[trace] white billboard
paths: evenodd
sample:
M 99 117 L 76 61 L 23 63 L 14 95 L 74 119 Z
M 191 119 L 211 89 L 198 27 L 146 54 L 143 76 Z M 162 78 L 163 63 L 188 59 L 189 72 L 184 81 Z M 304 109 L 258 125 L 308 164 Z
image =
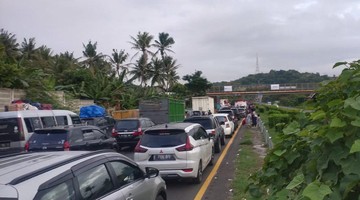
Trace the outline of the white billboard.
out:
M 271 84 L 271 90 L 279 90 L 280 89 L 280 85 L 278 84 Z
M 224 91 L 227 92 L 231 92 L 232 90 L 232 86 L 224 86 Z

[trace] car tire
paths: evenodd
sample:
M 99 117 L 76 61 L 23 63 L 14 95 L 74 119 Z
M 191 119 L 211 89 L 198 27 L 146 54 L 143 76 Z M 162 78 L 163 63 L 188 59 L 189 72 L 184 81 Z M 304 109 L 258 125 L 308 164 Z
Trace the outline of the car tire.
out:
M 220 153 L 221 151 L 221 143 L 220 138 L 217 138 L 217 140 L 214 145 L 215 147 L 215 153 Z
M 158 194 L 155 200 L 165 200 L 163 196 L 160 194 Z
M 223 134 L 221 138 L 221 145 L 225 145 L 225 135 Z
M 211 161 L 210 159 L 209 165 L 211 166 L 215 165 L 214 164 L 215 154 L 214 156 L 215 152 L 214 148 L 212 148 Z
M 203 176 L 202 165 L 202 164 L 200 160 L 199 164 L 196 178 L 194 178 L 194 183 L 196 184 L 200 184 L 202 181 Z

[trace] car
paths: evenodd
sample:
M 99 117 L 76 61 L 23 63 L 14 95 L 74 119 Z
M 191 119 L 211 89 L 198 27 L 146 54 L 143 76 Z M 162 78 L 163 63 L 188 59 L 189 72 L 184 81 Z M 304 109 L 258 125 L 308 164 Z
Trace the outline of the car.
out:
M 208 134 L 213 138 L 214 142 L 215 149 L 215 153 L 220 153 L 221 151 L 222 145 L 225 145 L 225 136 L 224 131 L 220 124 L 219 123 L 216 118 L 215 118 L 211 115 L 207 115 L 209 116 L 195 116 L 185 119 L 183 122 L 197 123 L 202 125 L 205 129 Z
M 26 200 L 30 199 L 41 200 L 49 199 L 53 200 L 76 199 L 114 199 L 123 200 L 134 199 L 167 200 L 165 181 L 159 175 L 159 171 L 154 168 L 148 167 L 143 170 L 132 160 L 125 156 L 112 150 L 101 150 L 99 151 L 72 151 L 38 152 L 12 154 L 0 157 L 0 163 L 2 163 L 0 170 L 0 199 L 9 199 Z
M 192 115 L 190 116 L 199 116 L 203 115 L 202 111 L 194 110 L 193 112 L 192 110 Z
M 225 136 L 232 136 L 232 133 L 233 135 L 235 129 L 234 124 L 230 118 L 230 116 L 228 114 L 224 113 L 217 113 L 212 115 L 219 121 L 221 126 L 222 126 L 224 130 Z
M 81 124 L 80 118 L 76 113 L 66 110 L 23 110 L 19 111 L 0 112 L 0 155 L 3 154 L 14 153 L 23 151 L 26 142 L 30 137 L 33 133 L 35 129 L 42 128 L 51 127 L 61 125 L 68 125 Z
M 229 114 L 232 121 L 234 122 L 235 127 L 236 129 L 239 123 L 239 121 L 237 117 L 235 117 L 234 111 L 230 109 L 222 109 L 224 110 L 220 110 L 216 113 L 224 113 Z
M 102 117 L 97 117 L 81 118 L 81 120 L 82 124 L 89 125 L 93 125 L 98 127 L 103 131 L 109 136 L 111 136 L 113 127 L 114 127 L 115 121 L 111 116 L 104 116 Z
M 160 175 L 165 179 L 189 179 L 196 183 L 202 183 L 203 171 L 208 165 L 212 165 L 214 161 L 214 152 L 213 141 L 204 128 L 200 124 L 179 122 L 177 123 L 170 123 L 157 125 L 146 130 L 134 150 L 134 160 L 138 163 L 141 168 L 150 167 L 156 168 L 160 171 Z
M 121 150 L 121 148 L 125 146 L 129 146 L 133 149 L 135 147 L 144 131 L 145 130 L 155 125 L 155 123 L 149 118 L 124 118 L 126 119 L 117 120 L 112 131 L 112 136 L 116 139 L 118 146 L 119 150 Z
M 72 126 L 60 126 L 40 129 L 36 129 L 25 145 L 25 151 L 57 151 L 90 150 L 113 149 L 117 149 L 117 144 L 115 139 L 108 136 L 97 127 L 88 125 L 76 125 Z

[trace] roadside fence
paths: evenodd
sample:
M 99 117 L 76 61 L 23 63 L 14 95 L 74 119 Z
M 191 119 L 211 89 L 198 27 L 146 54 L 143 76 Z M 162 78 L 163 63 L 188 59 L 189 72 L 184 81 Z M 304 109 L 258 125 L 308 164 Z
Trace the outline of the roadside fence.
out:
M 265 143 L 268 147 L 268 149 L 272 149 L 273 147 L 273 143 L 270 135 L 269 134 L 268 130 L 266 129 L 265 124 L 261 119 L 262 118 L 258 118 L 257 123 L 257 125 L 264 138 L 265 142 Z

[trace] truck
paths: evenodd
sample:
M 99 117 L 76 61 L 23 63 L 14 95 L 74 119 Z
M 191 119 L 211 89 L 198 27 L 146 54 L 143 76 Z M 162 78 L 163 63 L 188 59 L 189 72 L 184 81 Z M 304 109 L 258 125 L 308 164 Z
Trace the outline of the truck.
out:
M 146 117 L 151 119 L 154 123 L 159 124 L 174 122 L 182 122 L 185 118 L 185 102 L 182 100 L 173 99 L 169 98 L 162 98 L 158 99 L 149 99 L 141 100 L 139 103 L 139 117 Z
M 193 111 L 201 111 L 208 112 L 210 109 L 211 113 L 215 113 L 214 106 L 215 108 L 214 99 L 214 98 L 207 96 L 201 96 L 199 97 L 192 97 L 192 107 Z

